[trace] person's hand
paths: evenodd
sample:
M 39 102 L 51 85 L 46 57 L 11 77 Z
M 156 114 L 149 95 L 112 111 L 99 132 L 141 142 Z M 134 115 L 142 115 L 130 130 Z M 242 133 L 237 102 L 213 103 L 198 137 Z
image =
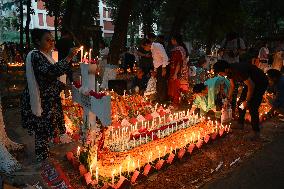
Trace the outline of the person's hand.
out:
M 73 59 L 73 57 L 77 55 L 77 54 L 80 50 L 80 48 L 74 47 L 76 48 L 71 48 L 69 54 L 68 53 L 67 60 L 68 62 Z
M 166 75 L 166 68 L 162 68 L 162 77 L 165 77 Z
M 172 78 L 175 80 L 177 79 L 177 74 L 174 74 Z

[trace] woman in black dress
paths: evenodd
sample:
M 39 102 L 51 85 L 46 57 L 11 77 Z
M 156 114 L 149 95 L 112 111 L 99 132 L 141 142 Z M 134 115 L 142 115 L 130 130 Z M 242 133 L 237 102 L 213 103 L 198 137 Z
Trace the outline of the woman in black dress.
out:
M 58 80 L 59 76 L 67 73 L 70 68 L 69 63 L 78 52 L 77 48 L 72 49 L 66 58 L 56 63 L 51 56 L 51 51 L 54 47 L 54 39 L 50 31 L 41 29 L 34 29 L 31 33 L 33 43 L 36 48 L 27 54 L 26 65 L 26 75 L 28 84 L 23 93 L 21 103 L 22 126 L 28 130 L 29 134 L 35 134 L 35 149 L 36 159 L 40 162 L 46 160 L 49 156 L 49 142 L 52 138 L 65 133 L 65 127 L 62 107 L 60 93 L 64 88 L 64 84 Z

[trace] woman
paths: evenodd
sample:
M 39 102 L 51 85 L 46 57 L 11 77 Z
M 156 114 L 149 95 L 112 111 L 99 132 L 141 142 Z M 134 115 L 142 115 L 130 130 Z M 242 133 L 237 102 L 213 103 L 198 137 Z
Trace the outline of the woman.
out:
M 230 87 L 228 97 L 228 101 L 231 102 L 236 82 L 240 82 L 244 86 L 238 103 L 239 107 L 239 125 L 232 125 L 236 129 L 243 129 L 244 125 L 246 109 L 248 109 L 251 116 L 251 122 L 252 128 L 254 132 L 251 137 L 251 139 L 258 139 L 260 134 L 259 121 L 259 113 L 258 111 L 262 101 L 263 96 L 266 90 L 268 85 L 268 81 L 265 73 L 254 65 L 246 63 L 230 64 L 226 61 L 220 60 L 214 64 L 213 69 L 216 74 L 223 76 L 227 76 L 230 80 Z
M 65 85 L 58 80 L 61 75 L 66 74 L 70 68 L 69 63 L 78 52 L 77 48 L 72 49 L 67 57 L 59 62 L 56 63 L 50 55 L 51 51 L 54 47 L 54 39 L 50 31 L 42 29 L 34 29 L 31 33 L 32 39 L 35 49 L 28 53 L 26 60 L 26 68 L 27 86 L 23 92 L 21 104 L 22 126 L 28 130 L 29 134 L 35 134 L 35 149 L 36 159 L 40 162 L 46 160 L 49 156 L 49 150 L 48 143 L 51 139 L 56 137 L 60 134 L 65 134 L 65 126 L 63 116 L 62 106 L 60 97 L 60 93 L 63 89 Z
M 171 43 L 174 47 L 171 52 L 170 62 L 169 67 L 170 65 L 170 77 L 168 87 L 168 94 L 169 96 L 172 100 L 174 106 L 178 106 L 180 97 L 180 92 L 183 91 L 187 91 L 188 89 L 188 78 L 189 72 L 187 64 L 188 51 L 184 44 L 180 35 L 176 35 L 171 38 Z

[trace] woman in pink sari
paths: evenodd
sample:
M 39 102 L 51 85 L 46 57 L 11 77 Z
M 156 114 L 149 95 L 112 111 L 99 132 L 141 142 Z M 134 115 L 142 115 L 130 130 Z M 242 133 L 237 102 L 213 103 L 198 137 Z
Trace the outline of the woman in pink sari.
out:
M 188 76 L 189 72 L 187 62 L 188 52 L 186 47 L 182 40 L 182 38 L 180 35 L 176 35 L 171 38 L 171 42 L 174 47 L 171 52 L 170 62 L 169 67 L 170 65 L 170 76 L 168 86 L 168 94 L 172 101 L 174 106 L 178 106 L 179 105 L 180 97 L 180 93 L 183 91 L 188 91 Z

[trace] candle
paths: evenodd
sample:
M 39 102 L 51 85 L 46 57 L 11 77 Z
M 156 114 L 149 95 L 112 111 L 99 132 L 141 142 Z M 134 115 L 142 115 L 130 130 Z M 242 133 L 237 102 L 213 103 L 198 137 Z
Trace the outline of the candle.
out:
M 98 184 L 98 179 L 99 181 L 98 176 L 99 174 L 98 167 L 96 167 L 96 180 Z
M 141 146 L 142 140 L 141 134 L 140 133 L 139 143 Z
M 122 169 L 122 166 L 120 165 L 119 172 L 121 178 Z
M 153 142 L 153 135 L 154 135 L 152 131 L 152 137 L 151 138 Z
M 130 168 L 130 156 L 129 159 L 127 163 L 127 170 L 129 176 Z
M 164 157 L 166 154 L 167 146 L 165 146 L 164 149 Z
M 185 128 L 185 124 L 183 120 L 183 127 L 182 125 L 183 129 Z
M 124 94 L 123 96 L 125 99 L 126 94 L 126 90 L 124 90 Z
M 90 49 L 89 52 L 89 63 L 91 63 L 92 53 L 91 55 L 92 49 Z
M 85 52 L 84 57 L 84 61 L 86 61 L 88 53 L 89 52 Z
M 114 175 L 116 171 L 115 168 L 112 172 L 112 184 L 114 187 Z
M 77 157 L 81 156 L 80 155 L 80 147 L 78 145 L 77 152 Z
M 80 62 L 83 62 L 83 48 L 85 47 L 81 46 L 80 48 L 81 54 L 80 58 Z
M 140 172 L 140 162 L 138 158 L 138 168 Z
M 136 141 L 134 137 L 134 147 L 136 147 Z

